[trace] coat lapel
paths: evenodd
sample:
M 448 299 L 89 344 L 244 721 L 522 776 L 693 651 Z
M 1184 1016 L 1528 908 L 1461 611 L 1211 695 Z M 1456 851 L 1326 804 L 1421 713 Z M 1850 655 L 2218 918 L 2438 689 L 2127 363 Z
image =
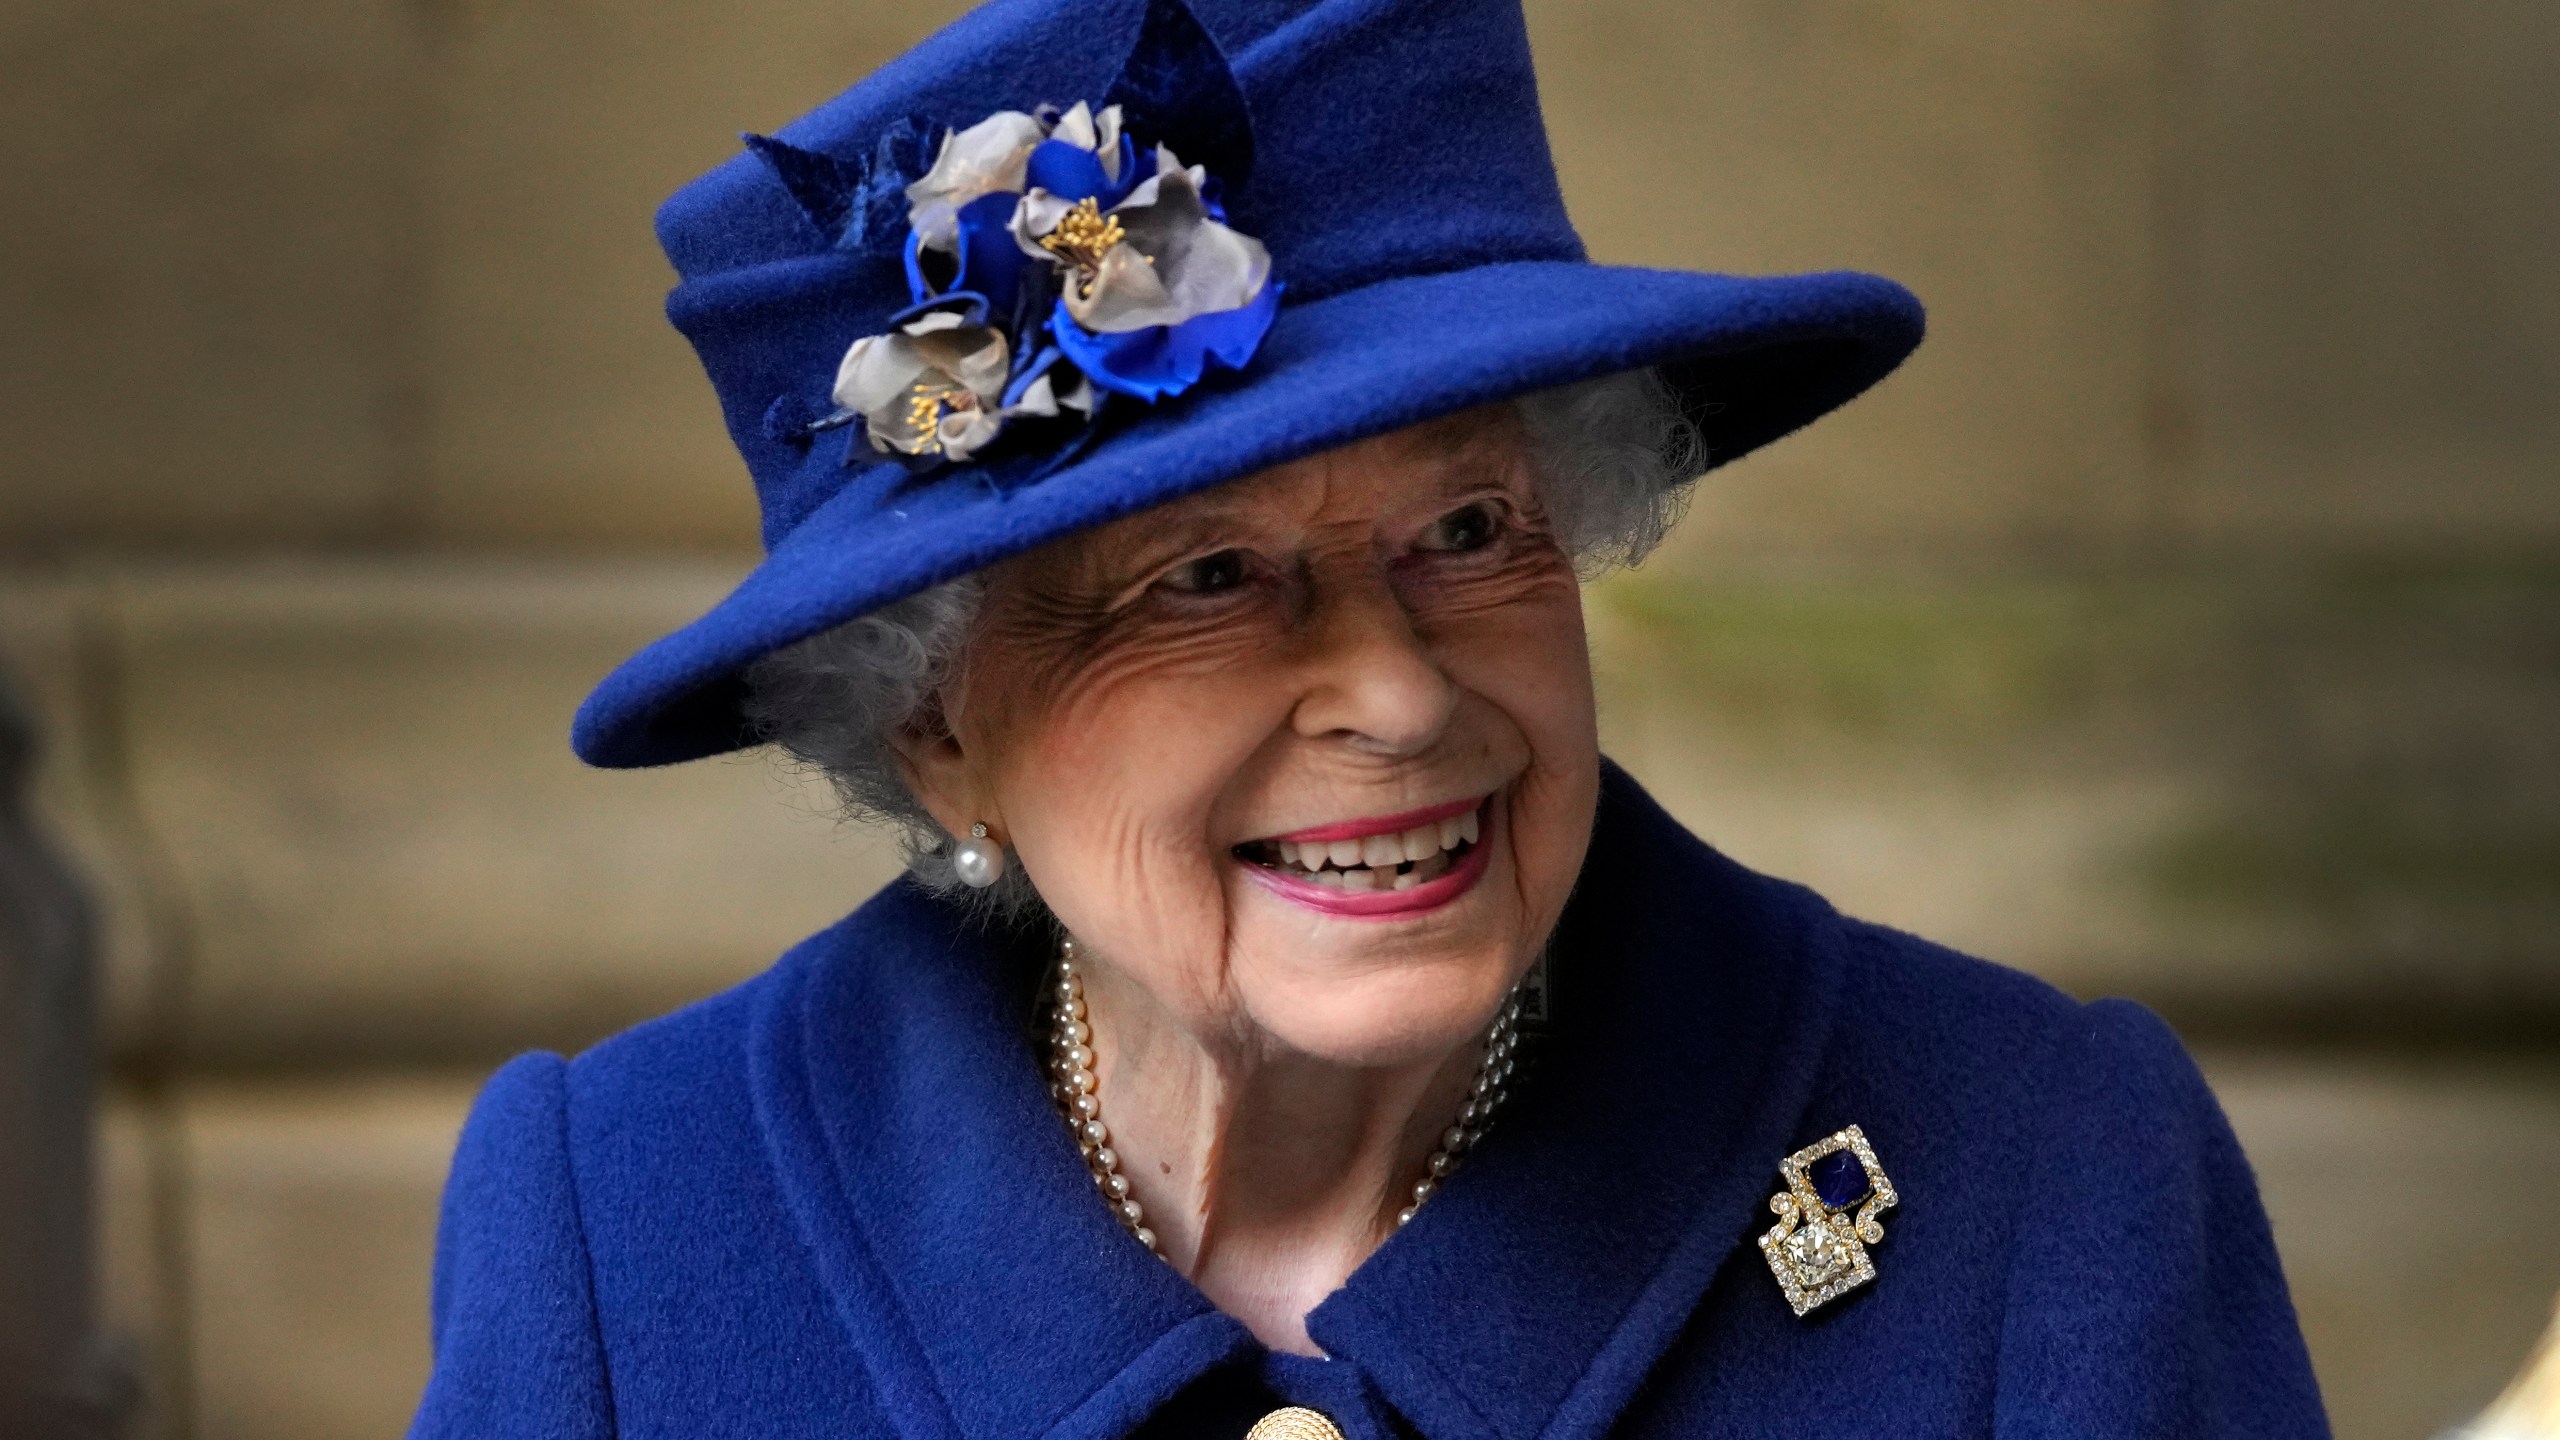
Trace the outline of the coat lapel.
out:
M 1250 1334 L 1129 1237 L 1101 1202 L 1047 1096 L 1028 1037 L 1026 991 L 1003 938 L 962 922 L 953 909 L 901 881 L 795 956 L 755 1030 L 759 1115 L 803 1233 L 900 1433 L 914 1440 L 1098 1440 L 1123 1434 L 1201 1373 L 1254 1348 Z
M 1553 1018 L 1546 1050 L 1503 1121 L 1450 1186 L 1311 1317 L 1311 1332 L 1332 1354 L 1362 1363 L 1393 1403 L 1433 1437 L 1577 1440 L 1607 1431 L 1677 1334 L 1718 1272 L 1765 1224 L 1777 1159 L 1793 1148 L 1828 1030 L 1842 966 L 1833 914 L 1811 893 L 1760 878 L 1707 849 L 1611 766 L 1589 862 L 1552 951 Z

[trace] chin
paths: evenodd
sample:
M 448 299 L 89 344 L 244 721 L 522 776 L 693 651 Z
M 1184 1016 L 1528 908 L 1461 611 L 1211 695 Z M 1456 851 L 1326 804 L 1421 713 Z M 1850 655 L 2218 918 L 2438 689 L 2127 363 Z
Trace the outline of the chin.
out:
M 1243 998 L 1260 1027 L 1294 1051 L 1345 1067 L 1391 1067 L 1432 1061 L 1467 1043 L 1489 1024 L 1497 1008 L 1529 964 L 1529 954 L 1515 944 L 1497 938 L 1460 947 L 1406 950 L 1382 956 L 1353 945 L 1330 957 L 1299 952 L 1281 973 L 1258 976 Z

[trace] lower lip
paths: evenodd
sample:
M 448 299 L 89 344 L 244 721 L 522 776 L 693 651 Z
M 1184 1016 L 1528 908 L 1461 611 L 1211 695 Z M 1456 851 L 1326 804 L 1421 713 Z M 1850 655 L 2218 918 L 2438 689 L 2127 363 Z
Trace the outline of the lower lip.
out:
M 1301 880 L 1266 866 L 1240 862 L 1251 879 L 1284 900 L 1331 916 L 1362 919 L 1399 919 L 1434 910 L 1452 902 L 1472 888 L 1489 867 L 1494 831 L 1495 807 L 1487 803 L 1478 839 L 1447 873 L 1406 890 L 1354 892 L 1332 888 L 1310 880 Z

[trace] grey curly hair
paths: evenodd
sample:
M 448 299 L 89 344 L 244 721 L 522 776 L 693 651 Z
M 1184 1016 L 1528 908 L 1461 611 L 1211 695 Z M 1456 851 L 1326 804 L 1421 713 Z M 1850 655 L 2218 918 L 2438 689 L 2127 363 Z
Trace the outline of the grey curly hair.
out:
M 925 717 L 939 689 L 959 671 L 984 591 L 983 580 L 972 574 L 938 585 L 774 652 L 748 668 L 746 714 L 759 738 L 830 781 L 849 818 L 881 822 L 898 835 L 910 872 L 925 886 L 944 893 L 962 889 L 952 865 L 953 841 L 912 793 L 892 737 Z M 1584 580 L 1642 561 L 1681 515 L 1691 482 L 1706 468 L 1705 446 L 1668 385 L 1648 368 L 1531 394 L 1513 402 L 1529 439 L 1549 517 Z M 978 898 L 999 913 L 1022 914 L 1038 906 L 1038 897 L 1017 865 Z

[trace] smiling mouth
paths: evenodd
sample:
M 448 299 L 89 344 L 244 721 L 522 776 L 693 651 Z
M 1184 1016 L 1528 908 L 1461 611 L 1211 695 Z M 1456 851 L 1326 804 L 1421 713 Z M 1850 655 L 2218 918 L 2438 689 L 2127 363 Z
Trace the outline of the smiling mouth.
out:
M 1361 825 L 1325 827 L 1300 833 L 1307 838 L 1277 838 L 1247 842 L 1233 848 L 1236 858 L 1287 879 L 1351 893 L 1406 891 L 1422 886 L 1461 865 L 1480 841 L 1485 798 L 1447 815 L 1421 812 L 1425 817 L 1403 827 L 1344 836 L 1338 832 Z

